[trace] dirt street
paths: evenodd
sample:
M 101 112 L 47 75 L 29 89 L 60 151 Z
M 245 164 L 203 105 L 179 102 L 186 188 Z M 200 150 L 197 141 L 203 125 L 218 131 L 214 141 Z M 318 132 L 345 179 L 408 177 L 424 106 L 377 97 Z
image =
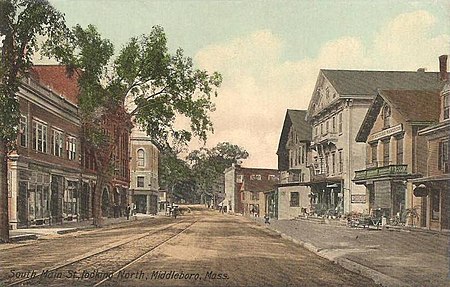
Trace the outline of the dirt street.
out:
M 2 250 L 0 257 L 0 281 L 5 285 L 24 280 L 21 284 L 48 286 L 46 285 L 99 286 L 376 286 L 371 280 L 348 271 L 318 256 L 244 217 L 220 214 L 215 211 L 200 209 L 175 219 L 161 218 L 131 222 L 118 228 L 109 228 L 41 240 L 33 244 Z M 31 281 L 25 281 L 27 276 L 31 277 Z

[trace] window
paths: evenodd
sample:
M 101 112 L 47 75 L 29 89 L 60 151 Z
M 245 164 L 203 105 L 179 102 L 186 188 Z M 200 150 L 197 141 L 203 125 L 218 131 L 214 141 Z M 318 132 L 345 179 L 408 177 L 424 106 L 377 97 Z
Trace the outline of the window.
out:
M 62 132 L 57 130 L 53 130 L 52 132 L 51 143 L 51 153 L 56 156 L 61 157 L 63 153 L 63 134 Z
M 397 145 L 397 154 L 396 158 L 397 160 L 397 164 L 403 164 L 403 136 L 398 138 L 397 139 L 396 143 Z
M 19 134 L 19 142 L 20 146 L 25 147 L 27 147 L 27 141 L 28 129 L 27 118 L 26 116 L 22 116 L 20 117 Z
M 448 94 L 444 96 L 444 119 L 449 119 L 450 117 L 450 94 Z
M 438 169 L 442 171 L 444 173 L 449 173 L 450 169 L 449 168 L 449 141 L 443 141 L 439 143 L 438 165 Z
M 315 126 L 315 136 L 319 135 L 318 134 L 318 126 Z
M 40 122 L 34 120 L 33 123 L 33 149 L 34 149 L 40 152 L 46 153 L 47 151 L 47 125 L 44 124 Z
M 298 151 L 296 150 L 294 150 L 294 160 L 295 166 L 298 165 L 298 157 L 297 154 L 298 156 Z
M 321 123 L 320 126 L 320 132 L 322 136 L 323 134 L 323 123 Z
M 432 214 L 432 219 L 439 219 L 440 211 L 440 191 L 438 190 L 432 190 L 431 192 L 431 196 Z
M 326 174 L 328 175 L 330 170 L 329 167 L 329 153 L 327 153 L 325 154 L 325 158 Z
M 76 160 L 76 138 L 74 137 L 68 136 L 67 139 L 67 158 L 70 160 Z
M 137 176 L 137 187 L 144 187 L 145 185 L 145 177 L 143 176 Z
M 305 148 L 303 147 L 301 147 L 301 163 L 304 164 L 305 164 Z
M 293 152 L 292 150 L 289 150 L 289 155 L 290 167 L 293 167 L 293 154 L 292 156 Z
M 302 151 L 302 147 L 300 146 L 298 150 L 298 155 L 297 153 L 298 157 L 298 163 L 301 164 L 302 162 L 302 157 L 301 159 Z
M 336 131 L 336 118 L 334 115 L 332 118 L 332 132 L 335 133 Z
M 329 122 L 327 119 L 326 124 L 326 132 L 328 135 L 329 131 Z
M 382 116 L 383 118 L 383 124 L 384 128 L 389 128 L 390 126 L 391 110 L 389 106 L 388 105 L 384 105 L 383 110 Z
M 375 164 L 377 161 L 377 144 L 372 144 L 370 145 L 371 153 L 371 163 Z
M 338 117 L 338 132 L 341 133 L 342 133 L 343 129 L 342 128 L 342 112 L 341 112 Z
M 256 174 L 250 176 L 250 180 L 261 180 L 262 179 L 260 174 L 258 174 L 254 175 Z
M 323 157 L 320 157 L 319 161 L 320 159 L 320 174 L 323 174 L 324 172 L 324 164 Z
M 137 152 L 137 166 L 142 167 L 144 167 L 145 163 L 145 153 L 143 149 L 139 149 Z
M 243 183 L 243 175 L 237 175 L 236 179 L 236 183 Z
M 389 157 L 390 149 L 389 151 L 390 141 L 388 140 L 384 141 L 383 142 L 383 166 L 388 166 L 390 162 L 388 161 L 390 160 Z
M 269 175 L 268 176 L 268 181 L 276 181 L 277 180 L 277 176 L 275 175 L 271 175 L 273 174 Z
M 341 150 L 338 151 L 339 163 L 339 172 L 343 172 L 343 151 Z
M 299 192 L 291 192 L 290 195 L 290 207 L 299 207 Z
M 333 152 L 332 155 L 332 173 L 335 174 L 336 157 L 336 156 L 335 152 Z

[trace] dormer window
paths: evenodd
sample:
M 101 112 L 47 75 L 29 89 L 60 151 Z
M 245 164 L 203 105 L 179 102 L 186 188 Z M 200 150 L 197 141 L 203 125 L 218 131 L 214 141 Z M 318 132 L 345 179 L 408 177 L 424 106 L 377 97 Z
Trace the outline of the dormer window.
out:
M 382 116 L 383 120 L 383 126 L 384 128 L 388 128 L 390 127 L 391 111 L 390 107 L 387 105 L 386 104 L 383 108 Z

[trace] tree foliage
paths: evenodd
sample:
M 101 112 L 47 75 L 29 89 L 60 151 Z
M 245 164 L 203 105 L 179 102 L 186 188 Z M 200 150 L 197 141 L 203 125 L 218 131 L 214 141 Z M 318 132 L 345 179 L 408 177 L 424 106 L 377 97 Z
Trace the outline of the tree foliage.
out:
M 187 159 L 191 164 L 193 176 L 196 181 L 197 192 L 202 193 L 212 194 L 220 192 L 220 189 L 223 185 L 222 180 L 223 172 L 233 164 L 239 163 L 242 160 L 247 158 L 249 154 L 245 149 L 237 145 L 232 144 L 228 142 L 221 142 L 211 149 L 203 148 L 193 151 L 188 155 Z
M 0 0 L 0 37 L 2 40 L 2 46 L 0 65 L 0 138 L 6 143 L 9 148 L 13 147 L 17 134 L 17 130 L 19 115 L 19 107 L 16 95 L 18 91 L 20 83 L 20 79 L 27 74 L 29 69 L 32 65 L 32 58 L 35 52 L 39 50 L 40 46 L 38 41 L 39 37 L 46 37 L 46 42 L 55 44 L 66 31 L 65 21 L 63 15 L 49 4 L 48 1 L 40 0 Z
M 208 133 L 213 130 L 209 114 L 214 108 L 212 97 L 217 95 L 217 89 L 221 83 L 221 76 L 217 72 L 209 75 L 207 71 L 195 69 L 191 58 L 185 56 L 180 48 L 173 55 L 168 51 L 166 35 L 160 26 L 153 27 L 148 35 L 134 37 L 121 49 L 116 58 L 112 59 L 113 47 L 109 40 L 102 39 L 95 27 L 89 26 L 85 29 L 77 26 L 72 29 L 70 37 L 66 37 L 61 45 L 46 45 L 46 52 L 57 56 L 58 60 L 67 65 L 70 73 L 79 72 L 80 102 L 85 144 L 92 149 L 97 161 L 97 184 L 107 182 L 108 168 L 112 163 L 113 150 L 118 139 L 104 134 L 100 120 L 116 113 L 117 109 L 124 108 L 129 103 L 130 114 L 160 148 L 169 149 L 171 145 L 183 145 L 189 142 L 193 135 L 205 141 Z M 190 119 L 190 129 L 174 129 L 175 118 L 180 115 Z M 94 192 L 94 206 L 101 205 L 100 190 Z M 94 223 L 101 220 L 99 216 L 94 215 Z
M 17 135 L 19 118 L 20 117 L 19 104 L 16 94 L 19 90 L 21 78 L 26 75 L 32 64 L 32 55 L 39 50 L 39 37 L 46 37 L 46 43 L 55 43 L 66 30 L 65 22 L 63 15 L 52 7 L 46 0 L 0 0 L 0 36 L 1 46 L 0 69 L 0 241 L 9 241 L 8 195 L 7 178 L 7 155 L 14 148 Z
M 189 165 L 186 161 L 178 157 L 177 151 L 169 150 L 165 150 L 161 152 L 160 159 L 159 171 L 160 185 L 165 189 L 173 196 L 184 199 L 189 202 L 195 202 L 198 198 L 195 192 L 196 183 Z

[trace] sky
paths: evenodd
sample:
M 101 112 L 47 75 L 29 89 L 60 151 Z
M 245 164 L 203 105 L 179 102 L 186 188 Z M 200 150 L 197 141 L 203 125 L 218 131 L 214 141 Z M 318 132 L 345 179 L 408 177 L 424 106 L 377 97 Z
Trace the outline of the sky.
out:
M 173 0 L 158 1 L 108 0 L 49 0 L 57 9 L 64 13 L 69 26 L 94 24 L 103 36 L 113 41 L 117 52 L 132 37 L 150 32 L 152 26 L 161 25 L 166 33 L 170 50 L 174 51 L 179 47 L 184 48 L 185 54 L 193 58 L 196 67 L 222 73 L 223 81 L 218 97 L 214 99 L 216 110 L 211 115 L 215 132 L 209 136 L 206 146 L 211 147 L 220 142 L 227 141 L 245 148 L 250 155 L 243 165 L 249 167 L 277 168 L 276 152 L 286 109 L 307 109 L 310 98 L 320 69 L 416 70 L 422 67 L 429 71 L 438 71 L 438 55 L 450 54 L 450 0 L 420 1 L 313 0 L 305 1 L 298 0 L 244 1 L 220 0 L 177 1 Z M 199 148 L 202 143 L 195 141 L 190 144 L 191 149 Z

